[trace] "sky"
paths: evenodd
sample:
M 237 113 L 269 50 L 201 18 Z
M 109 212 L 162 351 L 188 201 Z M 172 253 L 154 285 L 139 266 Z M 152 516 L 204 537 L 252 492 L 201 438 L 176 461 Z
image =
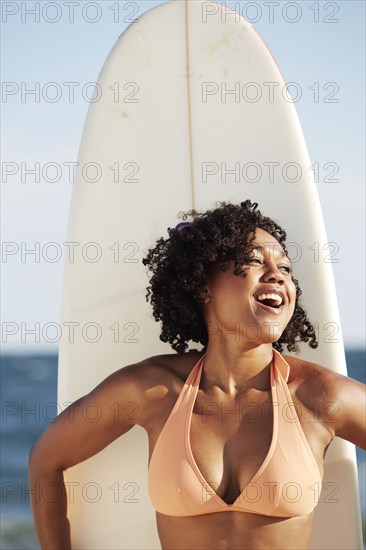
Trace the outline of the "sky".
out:
M 69 206 L 72 188 L 67 163 L 77 161 L 78 150 L 92 89 L 105 60 L 119 36 L 132 20 L 165 1 L 107 1 L 90 2 L 81 0 L 60 2 L 1 1 L 2 51 L 1 75 L 2 85 L 1 115 L 2 159 L 1 208 L 2 257 L 1 262 L 1 351 L 25 353 L 57 352 L 58 344 L 43 334 L 43 328 L 49 323 L 60 323 L 63 271 L 63 257 L 52 259 L 47 243 L 65 243 Z M 364 346 L 365 320 L 365 200 L 364 192 L 365 144 L 364 126 L 365 74 L 365 2 L 352 0 L 334 1 L 295 1 L 225 1 L 226 5 L 251 22 L 270 48 L 287 83 L 291 82 L 298 98 L 295 104 L 314 169 L 329 242 L 339 245 L 338 263 L 333 264 L 344 341 L 347 348 Z M 58 165 L 60 170 L 46 168 Z

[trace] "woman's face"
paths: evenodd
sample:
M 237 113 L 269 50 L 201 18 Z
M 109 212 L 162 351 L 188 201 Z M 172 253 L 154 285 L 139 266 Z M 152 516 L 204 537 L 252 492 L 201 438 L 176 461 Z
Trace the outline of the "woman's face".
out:
M 286 256 L 279 242 L 267 232 L 258 228 L 255 233 L 255 240 L 250 244 L 254 248 L 250 261 L 241 267 L 247 272 L 245 277 L 233 275 L 234 263 L 230 263 L 226 272 L 220 271 L 218 264 L 214 268 L 207 279 L 207 292 L 201 295 L 204 300 L 203 311 L 205 318 L 209 337 L 229 338 L 236 342 L 251 342 L 255 345 L 274 342 L 279 339 L 292 316 L 295 308 L 296 294 L 296 289 L 291 277 L 291 262 Z

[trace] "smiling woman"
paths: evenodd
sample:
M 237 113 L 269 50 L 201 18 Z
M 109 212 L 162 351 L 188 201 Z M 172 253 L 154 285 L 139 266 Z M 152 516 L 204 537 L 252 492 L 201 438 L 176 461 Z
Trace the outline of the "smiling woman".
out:
M 177 387 L 172 386 L 173 398 L 165 394 L 158 407 L 159 415 L 153 415 L 146 424 L 149 435 L 149 494 L 157 513 L 157 524 L 162 548 L 199 548 L 214 545 L 218 548 L 262 548 L 303 549 L 308 547 L 312 529 L 313 515 L 322 485 L 324 456 L 331 441 L 337 435 L 363 446 L 365 430 L 364 413 L 365 393 L 362 385 L 316 364 L 280 354 L 286 344 L 288 351 L 298 351 L 300 341 L 307 342 L 314 349 L 318 345 L 314 329 L 300 302 L 301 288 L 292 273 L 292 266 L 286 250 L 286 233 L 276 222 L 261 214 L 257 204 L 248 200 L 237 205 L 222 201 L 215 209 L 200 213 L 193 209 L 182 216 L 194 219 L 168 230 L 169 238 L 159 240 L 143 261 L 153 272 L 146 297 L 152 303 L 155 320 L 162 322 L 161 341 L 168 342 L 180 353 L 188 347 L 188 340 L 199 342 L 204 346 L 193 362 L 181 363 L 173 372 L 181 379 Z M 325 414 L 319 414 L 318 404 L 323 401 L 336 403 L 337 414 L 331 419 Z M 355 423 L 351 412 L 353 398 L 356 403 Z M 222 521 L 217 513 L 230 512 Z
M 151 299 L 155 321 L 162 321 L 161 341 L 170 343 L 177 352 L 183 352 L 188 346 L 189 341 L 199 342 L 206 347 L 210 335 L 218 334 L 223 320 L 206 318 L 207 307 L 200 305 L 212 300 L 207 293 L 207 279 L 211 282 L 220 272 L 229 271 L 225 277 L 218 279 L 217 284 L 227 283 L 231 289 L 241 287 L 244 291 L 252 286 L 252 296 L 255 300 L 255 316 L 243 313 L 232 315 L 240 305 L 235 294 L 225 294 L 225 306 L 231 314 L 225 321 L 231 328 L 239 322 L 240 330 L 252 333 L 258 321 L 255 317 L 262 311 L 276 316 L 261 321 L 259 327 L 262 335 L 271 333 L 275 349 L 282 352 L 284 343 L 289 351 L 298 351 L 298 341 L 309 342 L 310 347 L 317 347 L 315 332 L 301 304 L 300 297 L 302 293 L 297 280 L 292 277 L 292 268 L 285 245 L 286 233 L 276 222 L 265 216 L 257 209 L 258 205 L 248 200 L 237 205 L 221 201 L 218 208 L 202 213 L 193 210 L 183 215 L 184 220 L 191 214 L 193 221 L 168 230 L 169 238 L 165 240 L 161 238 L 143 261 L 153 273 L 146 297 Z M 268 283 L 258 282 L 264 273 L 270 271 Z M 246 283 L 240 282 L 230 274 L 245 277 Z M 213 309 L 220 307 L 217 298 L 211 305 Z M 277 283 L 277 271 L 283 275 Z M 294 294 L 290 303 L 288 293 Z M 270 280 L 274 275 L 275 283 Z M 254 305 L 251 301 L 250 312 Z M 282 299 L 279 303 L 278 296 Z
M 162 322 L 161 340 L 168 343 L 179 353 L 153 356 L 119 369 L 62 412 L 32 448 L 30 459 L 30 487 L 54 488 L 58 498 L 37 499 L 31 490 L 35 522 L 42 549 L 71 548 L 71 537 L 63 472 L 96 454 L 137 424 L 144 429 L 149 438 L 148 487 L 151 501 L 156 511 L 157 528 L 163 550 L 208 548 L 257 550 L 265 548 L 288 550 L 308 548 L 312 530 L 314 513 L 322 488 L 325 454 L 335 435 L 365 448 L 365 386 L 320 365 L 280 353 L 285 345 L 289 351 L 297 350 L 301 340 L 317 347 L 314 329 L 300 303 L 301 289 L 293 275 L 286 249 L 286 233 L 276 222 L 266 217 L 248 200 L 237 205 L 223 202 L 213 209 L 202 213 L 190 211 L 193 220 L 168 229 L 169 237 L 159 239 L 142 262 L 153 271 L 146 298 L 151 300 L 155 319 Z M 97 404 L 100 412 L 99 422 L 89 423 L 83 412 Z M 184 353 L 189 340 L 202 343 L 203 350 Z M 125 410 L 134 404 L 133 414 L 116 419 L 115 410 Z M 318 403 L 333 404 L 333 412 Z

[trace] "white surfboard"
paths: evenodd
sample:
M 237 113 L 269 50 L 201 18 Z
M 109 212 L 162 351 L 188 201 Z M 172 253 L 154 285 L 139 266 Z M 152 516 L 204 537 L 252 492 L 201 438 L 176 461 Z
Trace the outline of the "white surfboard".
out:
M 90 106 L 79 152 L 79 164 L 70 210 L 67 240 L 74 243 L 75 260 L 65 266 L 62 312 L 63 333 L 59 356 L 58 401 L 62 407 L 87 393 L 114 370 L 153 355 L 174 351 L 159 340 L 159 325 L 154 321 L 149 304 L 144 300 L 149 278 L 141 260 L 158 237 L 167 235 L 167 228 L 181 221 L 177 213 L 194 207 L 201 211 L 215 206 L 215 201 L 230 200 L 237 203 L 248 198 L 259 203 L 262 212 L 278 221 L 287 230 L 290 254 L 303 292 L 303 304 L 319 330 L 319 347 L 315 351 L 302 344 L 301 357 L 347 374 L 331 261 L 338 251 L 327 241 L 320 205 L 300 124 L 278 67 L 260 36 L 241 16 L 214 2 L 175 0 L 147 12 L 122 34 L 108 57 L 99 77 L 100 99 Z M 147 491 L 148 438 L 144 430 L 137 426 L 97 455 L 65 472 L 69 495 L 68 512 L 71 523 L 73 548 L 94 549 L 160 549 L 153 509 Z M 311 549 L 359 549 L 362 545 L 356 462 L 354 446 L 336 438 L 326 454 L 323 490 L 316 510 Z M 98 410 L 85 412 L 93 420 Z

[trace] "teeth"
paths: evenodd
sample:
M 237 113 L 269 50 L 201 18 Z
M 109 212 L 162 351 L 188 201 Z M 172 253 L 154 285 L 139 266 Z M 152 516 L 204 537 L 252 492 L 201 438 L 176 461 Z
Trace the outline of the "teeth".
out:
M 272 294 L 262 294 L 257 296 L 257 300 L 259 301 L 267 299 L 271 299 L 276 301 L 279 305 L 281 305 L 283 301 L 282 297 L 276 294 L 270 293 Z

